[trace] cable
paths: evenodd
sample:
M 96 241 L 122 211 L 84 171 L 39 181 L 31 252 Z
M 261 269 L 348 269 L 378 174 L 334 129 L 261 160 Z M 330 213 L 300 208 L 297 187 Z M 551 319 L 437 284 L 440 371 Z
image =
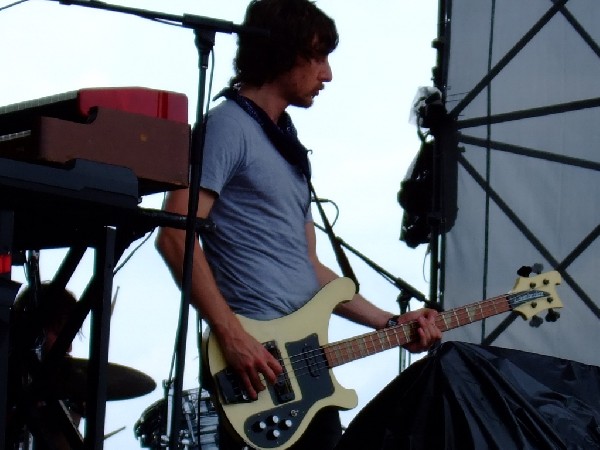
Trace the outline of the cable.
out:
M 20 0 L 11 4 L 1 7 L 0 8 L 0 12 L 7 9 L 25 2 L 30 0 Z
M 154 230 L 148 234 L 141 242 L 141 243 L 136 246 L 124 259 L 122 263 L 117 266 L 113 271 L 113 275 L 116 275 L 118 271 L 122 269 L 125 265 L 133 256 L 150 238 L 154 232 Z
M 318 198 L 313 195 L 311 199 L 311 202 L 316 203 L 322 203 L 320 204 L 327 203 L 331 203 L 334 207 L 336 212 L 335 217 L 331 225 L 333 227 L 336 223 L 339 217 L 339 208 L 337 204 L 333 201 L 329 199 L 319 198 Z

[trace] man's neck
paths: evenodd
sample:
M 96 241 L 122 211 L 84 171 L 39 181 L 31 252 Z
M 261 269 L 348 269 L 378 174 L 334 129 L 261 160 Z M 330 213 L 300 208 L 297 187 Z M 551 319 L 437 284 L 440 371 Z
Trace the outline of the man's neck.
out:
M 277 123 L 281 115 L 287 107 L 288 105 L 287 101 L 281 96 L 275 86 L 268 84 L 266 84 L 259 87 L 251 86 L 242 86 L 239 92 L 242 96 L 246 97 L 251 100 L 264 110 L 274 123 Z

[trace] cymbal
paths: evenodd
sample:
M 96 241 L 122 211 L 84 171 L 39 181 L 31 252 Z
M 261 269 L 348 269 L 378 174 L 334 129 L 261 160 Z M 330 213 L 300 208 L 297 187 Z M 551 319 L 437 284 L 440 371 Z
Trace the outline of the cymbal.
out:
M 129 399 L 145 395 L 153 391 L 156 387 L 155 381 L 149 376 L 138 370 L 128 367 L 113 363 L 108 363 L 106 375 L 107 379 L 107 388 L 106 397 L 108 401 Z M 87 397 L 87 381 L 89 377 L 89 360 L 70 357 L 65 357 L 61 362 L 55 381 L 51 385 L 55 396 L 60 399 L 66 399 L 74 401 L 85 401 Z

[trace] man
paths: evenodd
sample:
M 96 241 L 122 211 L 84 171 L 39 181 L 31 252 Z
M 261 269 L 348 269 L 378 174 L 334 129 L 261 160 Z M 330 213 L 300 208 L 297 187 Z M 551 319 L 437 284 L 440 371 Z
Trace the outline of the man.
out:
M 72 312 L 75 308 L 77 301 L 73 293 L 63 288 L 58 288 L 47 282 L 41 284 L 37 293 L 30 285 L 23 289 L 16 298 L 13 310 L 17 322 L 24 324 L 24 329 L 18 330 L 19 333 L 30 332 L 36 332 L 38 338 L 41 342 L 39 351 L 42 356 L 48 353 L 54 344 Z M 37 295 L 38 304 L 37 306 L 33 296 Z M 66 352 L 71 353 L 71 344 Z M 32 328 L 36 326 L 40 329 Z
M 316 236 L 310 208 L 309 180 L 310 170 L 305 150 L 296 138 L 295 130 L 285 110 L 289 105 L 308 108 L 333 75 L 327 57 L 337 47 L 338 37 L 334 22 L 309 0 L 255 0 L 248 6 L 244 24 L 270 31 L 270 38 L 241 34 L 234 64 L 235 74 L 225 95 L 226 99 L 209 113 L 205 140 L 198 216 L 212 219 L 218 231 L 202 237 L 202 246 L 197 243 L 194 250 L 191 301 L 208 323 L 223 352 L 224 358 L 239 377 L 249 396 L 254 399 L 265 387 L 261 377 L 272 384 L 283 369 L 276 359 L 255 339 L 245 331 L 234 313 L 261 320 L 273 319 L 292 313 L 307 302 L 323 286 L 338 276 L 319 261 L 316 252 Z M 293 448 L 332 449 L 342 432 L 337 412 L 324 409 L 315 418 L 306 433 Z M 384 328 L 394 315 L 378 308 L 358 294 L 351 301 L 338 306 L 334 312 L 351 320 L 376 329 Z M 165 227 L 158 235 L 157 246 L 177 281 L 181 281 L 185 232 Z M 419 340 L 407 346 L 410 351 L 423 351 L 442 337 L 434 321 L 436 313 L 430 309 L 407 313 L 401 321 L 417 320 L 419 324 Z M 169 193 L 165 203 L 165 210 L 185 215 L 188 209 L 188 190 L 178 190 Z M 238 448 L 221 440 L 220 449 Z

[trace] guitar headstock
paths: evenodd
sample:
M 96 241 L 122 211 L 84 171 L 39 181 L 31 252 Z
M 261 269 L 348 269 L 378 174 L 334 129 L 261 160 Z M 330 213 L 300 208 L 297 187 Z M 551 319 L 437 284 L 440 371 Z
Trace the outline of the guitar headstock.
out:
M 526 319 L 533 319 L 540 311 L 549 310 L 550 317 L 556 317 L 548 320 L 557 320 L 557 314 L 554 309 L 564 307 L 557 293 L 555 286 L 561 283 L 561 275 L 556 271 L 552 271 L 531 277 L 522 277 L 518 278 L 512 290 L 509 292 L 508 299 L 511 309 L 519 313 Z

